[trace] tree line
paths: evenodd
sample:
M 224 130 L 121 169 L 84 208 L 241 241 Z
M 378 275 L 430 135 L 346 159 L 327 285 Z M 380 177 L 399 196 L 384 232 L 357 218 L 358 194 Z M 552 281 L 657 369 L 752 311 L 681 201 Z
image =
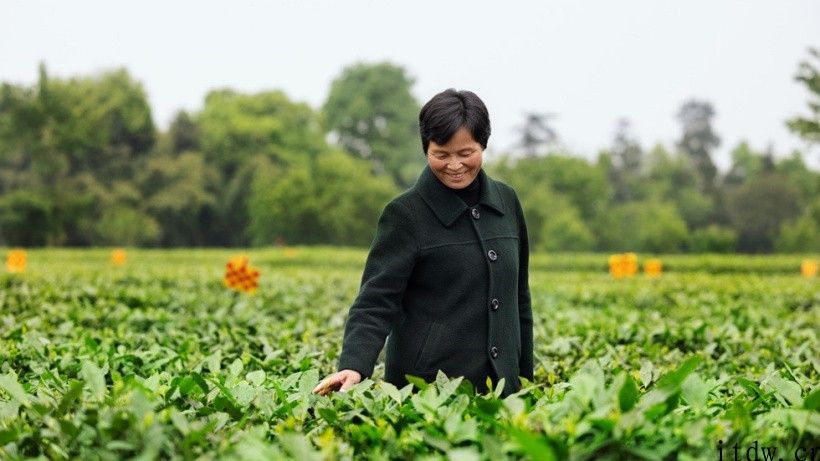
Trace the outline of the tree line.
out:
M 54 78 L 41 64 L 38 81 L 31 86 L 3 83 L 0 89 L 0 244 L 11 246 L 258 246 L 284 244 L 370 245 L 380 211 L 391 198 L 414 183 L 425 162 L 418 135 L 419 102 L 411 95 L 413 80 L 402 66 L 386 62 L 350 64 L 333 80 L 326 102 L 317 110 L 276 90 L 249 94 L 223 88 L 209 91 L 199 112 L 179 111 L 166 131 L 156 128 L 143 87 L 124 69 L 70 78 Z M 519 147 L 484 165 L 489 174 L 515 187 L 525 208 L 532 248 L 541 251 L 748 252 L 820 252 L 820 174 L 808 168 L 799 150 L 784 158 L 741 143 L 732 150 L 732 167 L 722 175 L 711 160 L 720 139 L 710 123 L 716 112 L 708 101 L 689 100 L 678 110 L 681 134 L 676 145 L 644 148 L 633 138 L 627 120 L 619 121 L 611 145 L 600 151 L 595 161 L 584 160 L 561 147 L 559 136 L 549 124 L 553 114 L 529 113 L 523 118 Z M 790 128 L 810 142 L 820 143 L 818 53 L 811 49 L 809 58 L 799 65 L 796 79 L 810 91 L 809 115 L 787 121 Z

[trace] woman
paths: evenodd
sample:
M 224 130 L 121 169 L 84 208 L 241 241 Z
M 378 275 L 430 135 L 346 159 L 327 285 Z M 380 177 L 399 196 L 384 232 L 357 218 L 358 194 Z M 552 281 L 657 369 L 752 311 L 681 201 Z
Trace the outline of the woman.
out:
M 364 270 L 360 291 L 349 311 L 337 372 L 325 378 L 313 391 L 323 395 L 335 390 L 345 391 L 370 375 L 387 336 L 384 379 L 400 388 L 407 385 L 406 374 L 433 381 L 439 369 L 449 377 L 463 376 L 484 393 L 488 376 L 494 383 L 505 377 L 504 396 L 520 389 L 519 375 L 533 380 L 533 345 L 532 318 L 528 278 L 528 239 L 522 208 L 513 189 L 487 176 L 480 166 L 490 133 L 489 114 L 483 102 L 472 92 L 449 89 L 435 96 L 423 106 L 419 115 L 421 140 L 428 163 L 414 186 L 388 203 L 382 213 Z

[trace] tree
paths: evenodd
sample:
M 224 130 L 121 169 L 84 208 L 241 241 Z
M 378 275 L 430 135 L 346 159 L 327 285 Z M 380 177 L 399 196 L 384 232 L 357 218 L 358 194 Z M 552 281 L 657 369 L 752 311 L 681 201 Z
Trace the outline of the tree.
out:
M 703 228 L 694 230 L 691 234 L 689 242 L 689 251 L 697 253 L 729 253 L 735 251 L 737 243 L 737 234 L 733 229 L 715 225 L 710 225 Z
M 163 246 L 201 246 L 212 242 L 209 231 L 216 224 L 210 221 L 216 207 L 220 176 L 218 171 L 206 164 L 201 153 L 189 151 L 176 156 L 166 154 L 153 156 L 145 162 L 136 179 L 144 197 L 144 207 L 150 215 L 158 224 L 161 230 L 157 238 L 159 244 Z
M 180 110 L 177 114 L 171 124 L 169 130 L 169 134 L 172 144 L 172 149 L 174 153 L 180 153 L 185 151 L 198 150 L 200 147 L 200 130 L 195 120 L 185 111 Z
M 630 123 L 625 119 L 620 119 L 617 123 L 616 131 L 610 154 L 611 161 L 608 167 L 608 176 L 614 191 L 614 200 L 619 203 L 627 202 L 638 198 L 638 190 L 640 185 L 643 162 L 643 153 L 639 144 L 630 133 Z
M 750 181 L 728 193 L 727 200 L 728 213 L 732 224 L 738 234 L 738 250 L 746 252 L 768 252 L 774 248 L 774 243 L 782 224 L 795 218 L 800 214 L 799 193 L 789 181 L 781 175 L 769 174 Z
M 372 64 L 359 63 L 348 66 L 332 83 L 328 97 L 323 107 L 326 129 L 334 135 L 339 145 L 356 156 L 370 162 L 373 174 L 388 174 L 402 189 L 413 185 L 424 165 L 424 156 L 420 146 L 418 118 L 420 106 L 410 92 L 413 81 L 402 67 L 386 62 Z
M 640 208 L 638 215 L 640 226 L 637 230 L 637 234 L 640 250 L 657 253 L 676 252 L 683 250 L 688 234 L 686 223 L 680 216 L 674 205 L 652 202 Z
M 657 200 L 673 203 L 689 229 L 695 229 L 706 225 L 712 217 L 716 206 L 715 197 L 702 193 L 699 188 L 699 178 L 689 156 L 683 155 L 671 155 L 662 145 L 657 145 L 650 151 L 647 161 L 647 173 L 640 190 L 640 196 Z
M 787 121 L 787 125 L 790 129 L 809 142 L 815 144 L 820 143 L 820 68 L 820 50 L 813 48 L 809 48 L 809 59 L 801 62 L 795 80 L 803 83 L 810 93 L 810 99 L 808 103 L 810 111 L 809 115 L 804 117 L 795 117 Z
M 55 232 L 54 213 L 53 206 L 48 197 L 39 192 L 27 190 L 19 190 L 10 192 L 0 196 L 0 243 L 7 245 L 31 247 L 46 245 L 53 239 Z
M 763 170 L 762 155 L 752 150 L 747 141 L 743 141 L 731 151 L 731 165 L 729 170 L 723 180 L 723 185 L 733 187 L 738 186 L 761 175 Z
M 775 171 L 787 178 L 790 183 L 795 186 L 800 194 L 802 203 L 809 203 L 816 197 L 820 196 L 820 173 L 810 170 L 803 159 L 801 152 L 795 150 L 790 156 L 780 159 L 775 166 Z
M 214 167 L 221 173 L 216 205 L 202 210 L 207 214 L 202 218 L 210 223 L 207 239 L 208 244 L 239 246 L 250 244 L 248 202 L 251 192 L 251 186 L 259 170 L 270 164 L 285 168 L 299 168 L 310 164 L 321 153 L 327 149 L 317 114 L 306 104 L 292 102 L 282 91 L 267 91 L 254 94 L 246 94 L 224 89 L 210 92 L 206 97 L 204 109 L 193 117 L 199 129 L 199 146 L 209 167 Z
M 527 112 L 525 115 L 525 122 L 517 129 L 520 134 L 520 139 L 518 146 L 524 150 L 525 156 L 530 157 L 535 157 L 540 151 L 543 152 L 555 146 L 558 141 L 558 136 L 556 131 L 550 125 L 550 121 L 555 118 L 555 114 L 547 113 Z
M 818 197 L 805 211 L 797 220 L 789 222 L 782 223 L 779 232 L 775 247 L 778 251 L 799 253 L 820 252 L 820 197 Z
M 250 220 L 249 231 L 252 243 L 256 245 L 269 245 L 281 239 L 292 244 L 325 244 L 367 246 L 375 234 L 375 224 L 384 206 L 397 192 L 391 179 L 387 177 L 374 177 L 369 170 L 369 164 L 362 160 L 353 158 L 343 152 L 338 151 L 322 154 L 312 166 L 294 167 L 284 171 L 271 165 L 261 168 L 253 183 L 249 204 Z
M 103 231 L 94 225 L 106 212 L 106 207 L 112 204 L 111 197 L 118 197 L 123 182 L 131 179 L 138 160 L 145 157 L 154 145 L 155 131 L 144 90 L 124 69 L 109 71 L 94 76 L 59 79 L 49 77 L 45 67 L 41 64 L 38 82 L 31 87 L 4 84 L 0 93 L 0 166 L 0 193 L 18 189 L 37 198 L 37 208 L 50 210 L 47 236 L 36 240 L 43 244 L 88 245 Z M 37 214 L 19 214 L 15 216 L 27 216 L 33 220 L 24 225 L 33 229 L 40 226 Z
M 254 157 L 260 155 L 279 165 L 306 164 L 326 148 L 317 114 L 306 104 L 292 102 L 283 91 L 267 91 L 254 94 L 245 94 L 226 89 L 210 91 L 205 99 L 205 104 L 201 112 L 194 117 L 199 130 L 200 148 L 209 164 L 218 167 L 226 181 L 230 181 L 241 166 Z
M 579 212 L 566 197 L 554 192 L 547 186 L 542 186 L 526 197 L 526 203 L 523 207 L 530 232 L 531 246 L 538 251 L 590 251 L 595 247 L 596 241 L 595 237 L 581 217 Z
M 677 115 L 682 127 L 682 134 L 678 146 L 690 159 L 695 169 L 699 174 L 702 182 L 700 190 L 711 195 L 715 193 L 717 170 L 711 158 L 711 150 L 720 145 L 720 140 L 713 130 L 711 124 L 711 120 L 715 114 L 711 104 L 703 101 L 691 100 L 683 104 Z
M 688 232 L 686 224 L 680 216 L 674 204 L 650 200 L 651 201 L 632 202 L 621 205 L 617 205 L 597 217 L 595 225 L 601 250 L 616 251 L 642 251 L 660 253 L 681 251 L 686 243 Z

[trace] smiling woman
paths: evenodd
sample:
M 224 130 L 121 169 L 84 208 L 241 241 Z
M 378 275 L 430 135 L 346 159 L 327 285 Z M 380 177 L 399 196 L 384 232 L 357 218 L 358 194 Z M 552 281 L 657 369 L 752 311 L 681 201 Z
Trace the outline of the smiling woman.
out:
M 450 377 L 464 376 L 480 393 L 487 390 L 487 381 L 504 382 L 503 396 L 520 390 L 520 377 L 533 378 L 533 326 L 528 279 L 528 237 L 522 209 L 514 189 L 487 176 L 482 169 L 482 156 L 490 134 L 489 114 L 483 102 L 472 92 L 449 89 L 432 97 L 419 114 L 421 142 L 428 162 L 414 187 L 394 198 L 384 209 L 364 269 L 360 291 L 349 311 L 337 373 L 327 376 L 313 391 L 324 395 L 334 390 L 344 391 L 373 374 L 377 357 L 387 338 L 384 380 L 400 387 L 408 385 L 408 374 L 432 381 L 440 370 Z
M 431 140 L 427 156 L 429 166 L 438 179 L 445 185 L 453 189 L 462 189 L 473 183 L 481 167 L 483 151 L 481 146 L 473 138 L 467 128 L 461 126 L 446 144 L 440 145 Z

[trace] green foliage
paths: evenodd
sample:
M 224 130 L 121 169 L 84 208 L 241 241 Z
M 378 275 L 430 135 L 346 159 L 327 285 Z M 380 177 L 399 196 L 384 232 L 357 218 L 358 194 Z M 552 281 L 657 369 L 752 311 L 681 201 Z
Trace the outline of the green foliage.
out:
M 732 162 L 729 170 L 724 179 L 724 184 L 731 186 L 736 186 L 757 178 L 764 173 L 763 154 L 754 151 L 746 141 L 742 141 L 739 145 L 732 150 L 731 154 Z
M 45 245 L 54 235 L 54 212 L 52 204 L 45 194 L 27 190 L 19 190 L 7 193 L 0 197 L 0 241 L 13 245 L 24 246 L 38 246 Z
M 208 164 L 216 167 L 228 181 L 250 159 L 260 155 L 275 163 L 285 165 L 303 165 L 320 152 L 325 146 L 318 118 L 312 109 L 304 103 L 293 103 L 282 91 L 268 91 L 255 94 L 245 94 L 226 89 L 210 91 L 206 97 L 203 109 L 195 117 L 200 133 L 200 146 Z
M 555 251 L 559 250 L 578 251 L 588 251 L 594 249 L 595 239 L 592 233 L 582 219 L 578 211 L 566 197 L 559 195 L 545 187 L 540 189 L 532 189 L 529 193 L 524 209 L 528 225 L 528 231 L 531 242 L 531 247 L 540 251 Z
M 413 185 L 424 164 L 424 153 L 421 148 L 418 121 L 420 106 L 411 93 L 413 81 L 402 67 L 386 62 L 372 64 L 359 63 L 345 67 L 340 75 L 332 83 L 328 97 L 322 109 L 327 130 L 336 134 L 339 145 L 359 157 L 369 161 L 375 175 L 388 174 L 403 189 Z
M 144 89 L 124 68 L 69 78 L 52 78 L 42 65 L 37 83 L 31 86 L 3 83 L 0 87 L 0 242 L 9 245 L 95 245 L 226 246 L 267 245 L 278 241 L 368 246 L 380 208 L 393 195 L 413 184 L 424 163 L 417 125 L 418 105 L 410 91 L 413 81 L 402 67 L 387 63 L 359 63 L 346 67 L 333 83 L 321 113 L 279 91 L 248 94 L 226 89 L 209 92 L 199 112 L 178 111 L 166 133 L 156 133 Z M 710 155 L 718 140 L 710 125 L 715 110 L 706 102 L 690 101 L 678 112 L 683 128 L 679 152 L 657 145 L 646 153 L 630 134 L 627 122 L 619 122 L 613 145 L 593 163 L 571 153 L 555 151 L 548 155 L 484 162 L 489 173 L 516 188 L 527 218 L 532 248 L 547 251 L 667 251 L 726 252 L 814 251 L 818 246 L 816 213 L 808 207 L 820 197 L 820 174 L 809 169 L 798 151 L 782 159 L 770 150 L 757 151 L 744 141 L 733 150 L 731 170 L 721 178 L 713 171 Z M 557 141 L 547 113 L 530 113 L 522 134 L 530 154 Z M 803 62 L 798 80 L 815 87 L 816 66 Z M 341 148 L 358 161 L 349 161 L 336 152 Z M 336 139 L 338 146 L 328 146 L 325 139 Z M 811 116 L 798 124 L 806 128 Z
M 158 223 L 149 216 L 137 209 L 121 205 L 116 205 L 105 209 L 97 223 L 96 230 L 99 237 L 97 241 L 107 244 L 130 246 L 153 243 L 159 236 L 161 231 Z
M 717 170 L 711 158 L 711 150 L 720 145 L 720 139 L 712 129 L 711 121 L 716 112 L 708 101 L 689 100 L 682 105 L 678 112 L 677 117 L 682 126 L 682 133 L 677 145 L 690 161 L 698 173 L 700 182 L 699 191 L 710 194 L 715 192 Z
M 689 250 L 696 253 L 729 253 L 734 252 L 737 244 L 737 235 L 732 229 L 716 225 L 710 225 L 704 228 L 694 230 L 690 237 L 689 246 Z
M 331 152 L 319 156 L 311 168 L 291 168 L 285 174 L 272 167 L 264 169 L 255 177 L 250 204 L 250 232 L 255 245 L 270 245 L 280 239 L 292 244 L 323 243 L 368 246 L 375 233 L 375 224 L 384 206 L 397 192 L 390 179 L 374 177 L 370 174 L 367 162 L 354 159 L 342 152 Z
M 169 127 L 169 135 L 171 139 L 173 152 L 178 153 L 187 151 L 198 150 L 200 146 L 200 128 L 190 115 L 184 111 L 179 111 Z
M 601 215 L 595 224 L 602 247 L 621 251 L 677 252 L 682 250 L 688 235 L 686 224 L 672 204 L 660 202 L 647 201 L 645 202 L 632 202 L 612 208 L 605 215 Z
M 810 114 L 805 117 L 797 117 L 793 118 L 786 123 L 788 127 L 809 142 L 820 143 L 820 69 L 817 68 L 820 63 L 820 50 L 810 47 L 809 52 L 810 58 L 800 63 L 798 72 L 794 79 L 805 85 L 810 94 L 810 99 L 808 103 L 810 110 Z
M 164 246 L 179 246 L 202 245 L 208 243 L 208 217 L 215 215 L 220 176 L 216 169 L 206 164 L 202 155 L 196 152 L 186 152 L 177 156 L 167 155 L 155 155 L 147 160 L 135 179 L 142 190 L 146 210 L 157 222 L 162 234 L 159 238 L 159 243 Z
M 727 198 L 727 206 L 732 225 L 738 232 L 738 249 L 751 252 L 772 250 L 778 233 L 783 223 L 790 221 L 800 214 L 799 195 L 794 186 L 783 175 L 769 174 L 760 177 L 730 191 Z
M 218 278 L 232 251 L 130 251 L 127 266 L 110 269 L 107 249 L 30 251 L 27 273 L 1 275 L 4 332 L 0 335 L 0 456 L 4 459 L 378 459 L 440 458 L 456 459 L 715 459 L 717 444 L 749 446 L 755 441 L 784 450 L 808 445 L 819 436 L 816 312 L 820 305 L 815 283 L 793 274 L 665 274 L 659 279 L 612 280 L 603 267 L 592 272 L 531 272 L 536 362 L 535 377 L 516 394 L 500 399 L 494 390 L 479 396 L 462 378 L 439 375 L 433 382 L 399 389 L 384 381 L 381 363 L 373 377 L 344 392 L 321 397 L 310 392 L 321 377 L 335 369 L 346 310 L 357 293 L 365 251 L 298 248 L 295 260 L 278 249 L 250 251 L 248 256 L 262 271 L 261 287 L 256 296 L 239 296 L 224 289 Z M 759 264 L 780 267 L 780 257 L 757 257 Z M 721 256 L 715 266 L 736 264 L 737 257 Z
M 326 148 L 317 115 L 307 104 L 291 102 L 282 91 L 269 91 L 256 94 L 243 94 L 230 90 L 211 91 L 206 97 L 204 109 L 195 117 L 199 133 L 199 144 L 204 156 L 205 165 L 221 172 L 221 181 L 208 238 L 209 242 L 231 245 L 247 245 L 251 240 L 249 204 L 252 183 L 258 170 L 269 164 L 302 169 Z
M 0 193 L 6 193 L 2 201 L 10 212 L 3 217 L 5 240 L 9 244 L 28 245 L 63 244 L 84 245 L 100 236 L 94 229 L 96 221 L 106 212 L 110 220 L 98 230 L 106 234 L 113 225 L 111 217 L 115 211 L 105 211 L 105 207 L 114 205 L 110 197 L 126 198 L 117 189 L 132 176 L 136 165 L 154 144 L 154 128 L 144 89 L 124 70 L 114 70 L 92 77 L 61 79 L 50 78 L 41 65 L 39 82 L 31 88 L 4 84 L 0 97 Z M 116 206 L 132 206 L 124 202 Z
M 612 147 L 610 152 L 600 157 L 598 162 L 603 164 L 608 172 L 608 178 L 614 192 L 614 202 L 621 203 L 640 199 L 640 184 L 644 161 L 642 147 L 632 136 L 630 132 L 630 124 L 625 118 L 618 121 L 617 128 Z
M 799 218 L 792 222 L 785 222 L 781 225 L 779 234 L 776 243 L 776 247 L 777 251 L 798 253 L 809 252 L 820 252 L 820 199 L 816 199 Z

